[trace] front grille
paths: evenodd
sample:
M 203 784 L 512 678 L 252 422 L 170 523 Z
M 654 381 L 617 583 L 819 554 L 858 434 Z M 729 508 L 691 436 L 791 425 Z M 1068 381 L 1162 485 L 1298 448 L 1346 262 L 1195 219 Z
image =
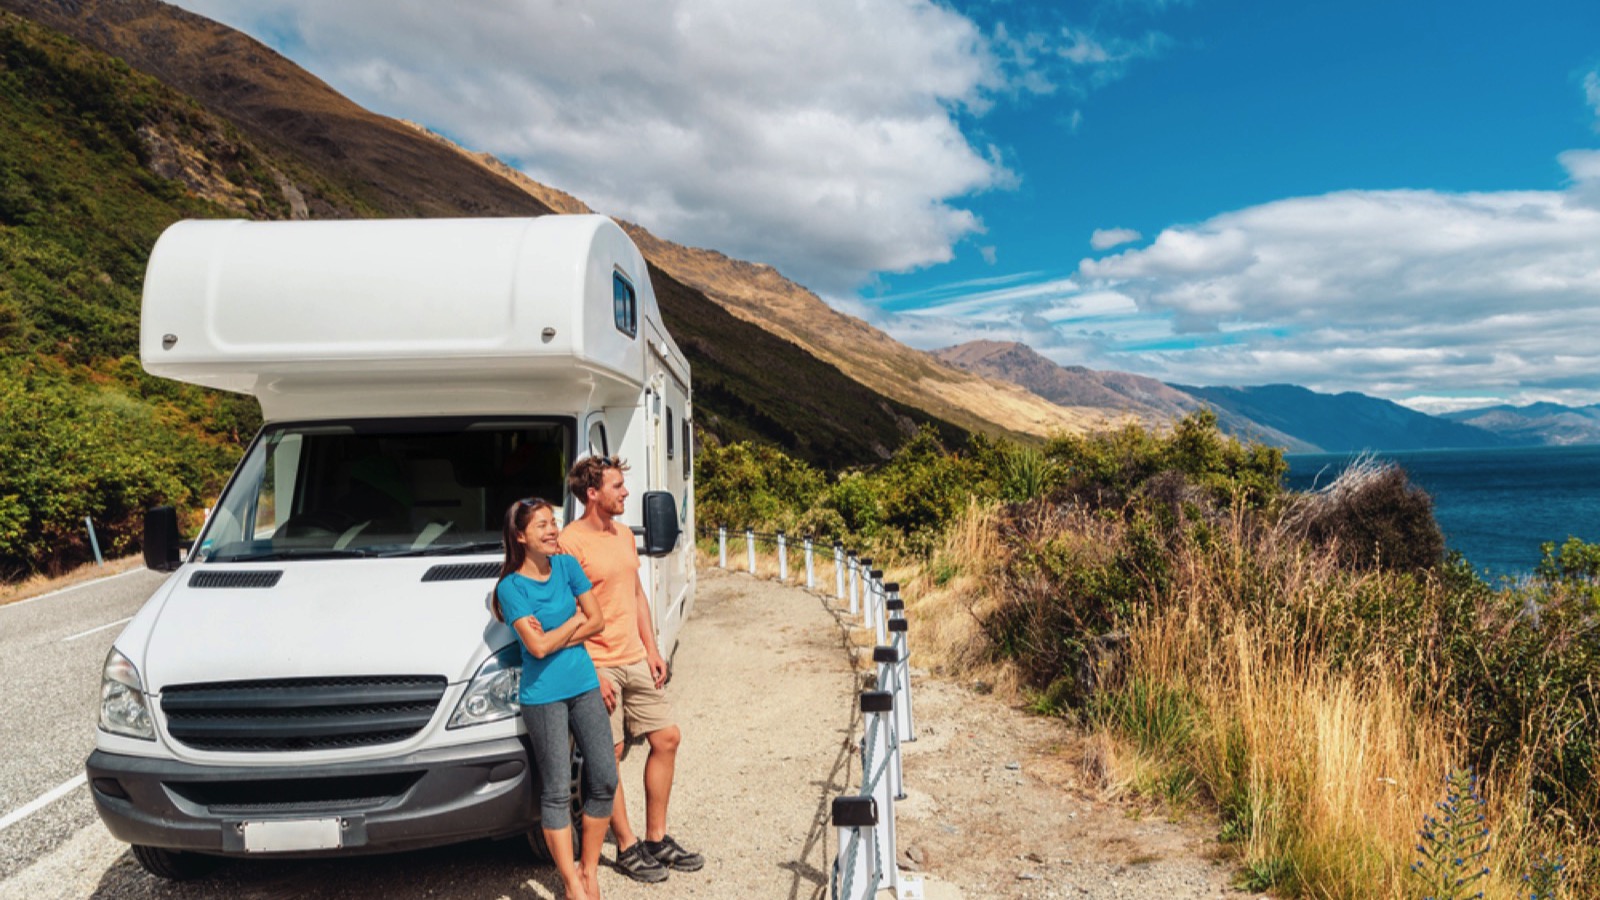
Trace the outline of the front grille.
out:
M 396 742 L 417 734 L 431 719 L 448 684 L 443 676 L 378 676 L 370 677 L 303 678 L 174 685 L 165 688 L 160 699 L 170 736 L 195 749 L 243 752 L 296 751 L 344 748 Z
M 298 779 L 267 779 L 256 781 L 172 782 L 165 783 L 173 793 L 216 814 L 283 813 L 305 813 L 347 810 L 380 806 L 411 789 L 422 777 L 422 772 L 398 772 L 384 774 Z

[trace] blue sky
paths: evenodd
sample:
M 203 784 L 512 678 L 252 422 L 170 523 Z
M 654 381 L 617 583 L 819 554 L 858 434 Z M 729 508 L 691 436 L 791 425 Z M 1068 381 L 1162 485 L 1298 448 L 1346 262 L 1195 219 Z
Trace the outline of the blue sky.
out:
M 180 4 L 254 34 L 372 110 L 414 120 L 670 239 L 768 263 L 914 347 L 935 348 L 978 337 L 1023 341 L 1061 363 L 1133 371 L 1188 384 L 1300 383 L 1323 391 L 1358 390 L 1430 409 L 1503 401 L 1600 401 L 1600 4 L 1308 3 L 1139 0 L 1073 3 L 781 0 L 680 0 L 440 4 L 417 0 L 182 0 Z

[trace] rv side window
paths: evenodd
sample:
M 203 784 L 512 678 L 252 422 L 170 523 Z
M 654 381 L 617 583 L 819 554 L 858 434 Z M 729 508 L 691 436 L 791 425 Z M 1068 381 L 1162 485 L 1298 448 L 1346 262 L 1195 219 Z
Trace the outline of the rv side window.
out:
M 637 305 L 634 287 L 619 273 L 614 273 L 613 282 L 614 321 L 617 329 L 630 337 L 635 337 L 637 332 Z
M 674 459 L 674 433 L 673 414 L 670 406 L 666 411 L 666 455 L 669 460 Z
M 596 422 L 591 425 L 588 440 L 590 455 L 610 457 L 607 439 L 606 430 L 603 422 Z

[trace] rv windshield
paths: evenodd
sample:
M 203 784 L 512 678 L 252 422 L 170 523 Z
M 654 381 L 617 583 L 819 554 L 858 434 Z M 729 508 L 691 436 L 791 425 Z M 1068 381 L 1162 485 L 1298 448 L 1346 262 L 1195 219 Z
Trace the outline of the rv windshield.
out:
M 208 562 L 499 552 L 503 511 L 518 498 L 538 495 L 554 503 L 559 517 L 565 506 L 564 477 L 573 447 L 573 420 L 410 419 L 274 425 L 260 433 L 210 518 L 199 544 L 197 561 Z

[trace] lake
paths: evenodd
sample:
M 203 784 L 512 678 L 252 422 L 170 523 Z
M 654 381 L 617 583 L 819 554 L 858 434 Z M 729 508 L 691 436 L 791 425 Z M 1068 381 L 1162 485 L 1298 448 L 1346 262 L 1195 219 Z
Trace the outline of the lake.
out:
M 1600 445 L 1580 446 L 1477 450 L 1378 452 L 1371 455 L 1401 465 L 1414 483 L 1432 495 L 1437 519 L 1449 548 L 1461 551 L 1476 568 L 1493 576 L 1529 574 L 1541 559 L 1540 543 L 1546 541 L 1564 542 L 1569 535 L 1600 543 Z M 1298 491 L 1329 483 L 1357 454 L 1290 454 L 1288 485 Z

